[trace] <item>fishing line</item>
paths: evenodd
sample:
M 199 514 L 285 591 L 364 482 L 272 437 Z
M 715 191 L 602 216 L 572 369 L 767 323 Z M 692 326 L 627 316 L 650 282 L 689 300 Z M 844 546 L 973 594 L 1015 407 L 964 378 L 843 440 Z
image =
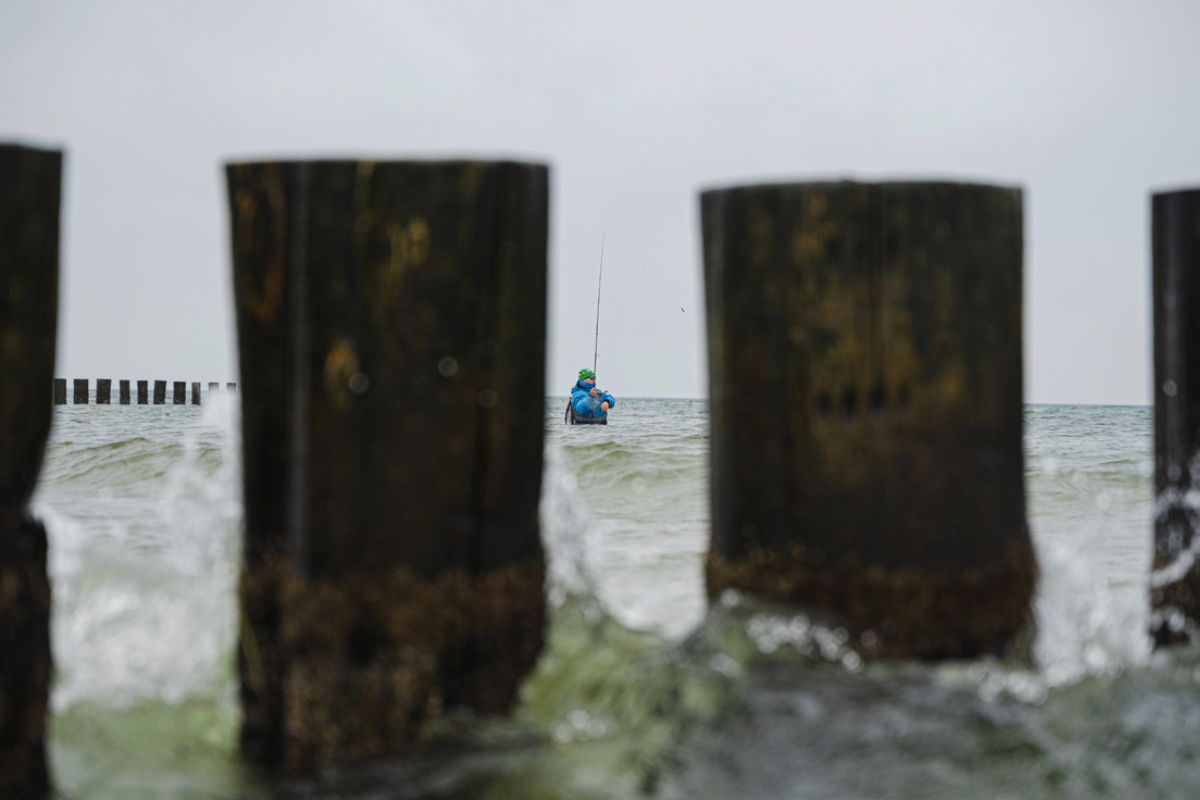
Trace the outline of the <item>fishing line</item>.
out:
M 602 280 L 603 262 L 604 254 L 605 234 L 602 234 L 599 269 L 596 311 L 596 318 L 594 348 L 593 369 L 594 377 L 598 384 L 597 368 L 598 360 L 598 344 Z

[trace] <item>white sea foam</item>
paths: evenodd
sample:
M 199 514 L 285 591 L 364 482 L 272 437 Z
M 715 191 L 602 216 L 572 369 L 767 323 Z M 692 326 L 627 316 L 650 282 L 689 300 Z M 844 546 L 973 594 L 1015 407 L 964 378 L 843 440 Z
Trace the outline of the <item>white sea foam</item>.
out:
M 81 488 L 69 466 L 52 463 L 35 502 L 35 512 L 45 520 L 50 540 L 50 570 L 54 588 L 53 647 L 57 668 L 52 705 L 57 714 L 80 702 L 123 709 L 142 702 L 178 703 L 198 697 L 224 704 L 232 704 L 231 658 L 234 644 L 236 612 L 235 586 L 240 546 L 241 512 L 233 451 L 234 403 L 219 394 L 203 410 L 154 408 L 81 408 L 65 420 L 50 449 L 49 460 L 69 461 L 82 451 L 97 459 Z M 127 462 L 106 463 L 103 450 L 125 435 L 145 440 Z M 135 485 L 124 485 L 119 470 L 134 467 L 141 476 Z
M 591 542 L 594 530 L 591 520 L 578 495 L 576 477 L 564 466 L 561 447 L 551 444 L 546 446 L 540 509 L 540 524 L 548 561 L 548 593 L 552 606 L 559 607 L 570 598 L 583 599 L 598 602 L 597 580 L 594 571 L 594 546 Z
M 1151 652 L 1151 642 L 1148 633 L 1148 596 L 1141 592 L 1114 592 L 1102 577 L 1088 553 L 1070 550 L 1060 544 L 1043 541 L 1038 549 L 1041 576 L 1035 604 L 1037 634 L 1034 655 L 1042 676 L 1049 685 L 1059 685 L 1087 676 L 1110 675 L 1146 662 Z

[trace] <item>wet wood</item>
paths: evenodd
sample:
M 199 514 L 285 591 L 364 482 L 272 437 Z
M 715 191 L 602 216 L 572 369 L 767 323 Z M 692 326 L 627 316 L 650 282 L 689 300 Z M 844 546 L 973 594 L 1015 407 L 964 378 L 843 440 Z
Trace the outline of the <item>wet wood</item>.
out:
M 254 758 L 300 769 L 398 751 L 415 739 L 429 719 L 452 707 L 499 714 L 509 709 L 542 644 L 544 567 L 537 513 L 542 467 L 547 206 L 547 169 L 535 165 L 481 162 L 408 163 L 318 162 L 233 165 L 228 174 L 241 379 L 246 540 L 240 668 L 244 717 L 242 749 Z
M 741 186 L 702 194 L 711 414 L 712 541 L 707 569 L 707 589 L 713 597 L 730 588 L 800 605 L 844 624 L 870 654 L 934 658 L 1005 654 L 1026 643 L 1036 570 L 1025 513 L 1022 425 L 1022 203 L 1019 189 L 948 183 L 846 183 Z
M 1153 267 L 1155 449 L 1155 487 L 1157 492 L 1151 628 L 1157 646 L 1198 641 L 1200 632 L 1200 569 L 1193 557 L 1196 536 L 1200 528 L 1200 508 L 1195 501 L 1200 453 L 1200 188 L 1155 194 L 1152 199 L 1152 245 Z
M 111 379 L 97 379 L 96 386 L 96 404 L 111 404 Z
M 129 380 L 123 379 L 119 381 L 119 403 L 122 405 L 129 405 L 131 400 L 131 385 Z
M 44 392 L 54 373 L 58 304 L 61 153 L 0 144 L 0 797 L 45 797 L 50 791 L 44 743 L 51 672 L 50 635 L 50 595 L 45 528 L 31 516 L 27 506 L 39 474 L 52 416 L 52 399 Z M 55 382 L 54 402 L 65 401 L 65 383 Z

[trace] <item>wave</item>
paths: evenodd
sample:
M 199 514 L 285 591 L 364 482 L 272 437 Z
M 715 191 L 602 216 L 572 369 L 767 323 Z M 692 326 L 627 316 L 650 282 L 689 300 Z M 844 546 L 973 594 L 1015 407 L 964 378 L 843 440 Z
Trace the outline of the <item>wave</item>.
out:
M 1087 433 L 1070 413 L 1032 411 L 1030 497 L 1042 575 L 1035 611 L 1039 627 L 1034 666 L 981 661 L 936 665 L 863 662 L 845 632 L 806 615 L 728 593 L 707 610 L 699 570 L 707 543 L 706 440 L 702 404 L 671 406 L 676 435 L 656 424 L 651 401 L 627 403 L 629 426 L 577 431 L 549 428 L 541 513 L 552 611 L 545 651 L 512 719 L 479 725 L 470 737 L 454 724 L 435 730 L 404 759 L 327 773 L 311 780 L 273 783 L 245 770 L 236 758 L 235 599 L 241 529 L 235 418 L 229 409 L 169 418 L 138 430 L 90 429 L 83 414 L 57 429 L 36 506 L 50 529 L 58 665 L 51 744 L 57 779 L 65 797 L 345 797 L 634 798 L 884 796 L 1188 796 L 1199 775 L 1193 747 L 1200 720 L 1191 700 L 1200 677 L 1200 653 L 1192 648 L 1151 659 L 1145 621 L 1145 581 L 1130 550 L 1149 549 L 1149 520 L 1137 532 L 1138 492 L 1148 495 L 1149 478 L 1140 455 L 1147 417 L 1128 414 L 1122 456 L 1108 460 L 1061 445 Z M 1121 509 L 1101 509 L 1092 495 L 1113 492 Z M 1037 472 L 1050 457 L 1060 459 L 1052 475 Z

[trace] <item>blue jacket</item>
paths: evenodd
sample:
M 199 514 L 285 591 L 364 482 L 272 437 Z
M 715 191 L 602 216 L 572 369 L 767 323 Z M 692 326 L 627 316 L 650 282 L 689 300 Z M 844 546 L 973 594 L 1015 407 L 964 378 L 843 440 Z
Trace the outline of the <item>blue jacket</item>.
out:
M 590 397 L 590 392 L 593 387 L 586 384 L 581 380 L 571 389 L 571 402 L 577 417 L 603 418 L 608 415 L 600 409 L 601 402 L 607 401 L 610 408 L 615 407 L 615 398 L 610 394 L 602 390 L 599 397 Z

